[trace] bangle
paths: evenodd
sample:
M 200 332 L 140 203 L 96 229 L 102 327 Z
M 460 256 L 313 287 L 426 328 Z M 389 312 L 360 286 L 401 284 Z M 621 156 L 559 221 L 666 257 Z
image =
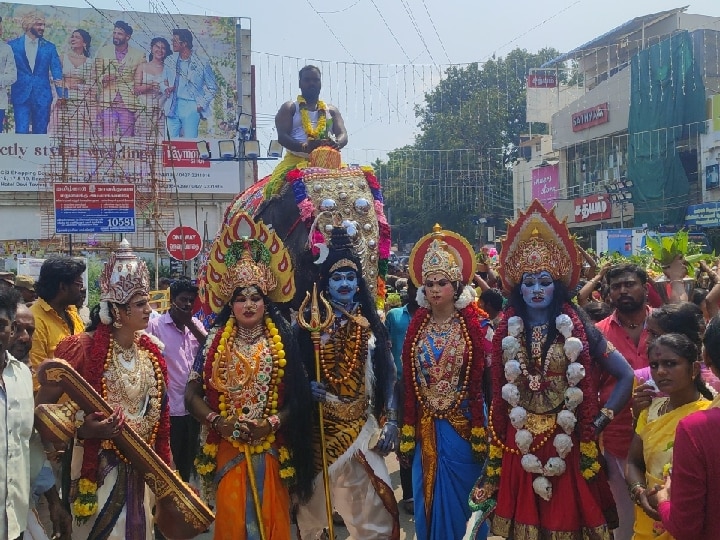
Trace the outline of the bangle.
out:
M 217 427 L 217 425 L 222 418 L 220 415 L 217 415 L 217 416 L 213 418 L 210 424 L 211 428 L 217 432 L 219 433 L 219 431 Z
M 276 433 L 279 429 L 281 424 L 280 419 L 278 415 L 272 415 L 267 418 L 267 420 L 271 429 L 271 433 Z
M 628 487 L 629 494 L 631 499 L 635 504 L 639 504 L 639 497 L 647 488 L 644 482 L 639 481 L 631 484 Z
M 219 414 L 213 411 L 211 411 L 211 412 L 207 414 L 205 418 L 205 422 L 209 425 L 212 426 L 215 419 L 220 416 Z

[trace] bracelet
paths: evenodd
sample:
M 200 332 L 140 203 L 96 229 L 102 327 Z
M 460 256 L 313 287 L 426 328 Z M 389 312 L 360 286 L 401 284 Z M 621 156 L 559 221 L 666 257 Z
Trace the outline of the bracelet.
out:
M 207 414 L 205 418 L 205 422 L 209 425 L 212 426 L 215 419 L 220 416 L 219 414 L 213 411 L 211 411 L 211 412 Z
M 629 495 L 634 504 L 639 504 L 639 496 L 647 489 L 646 485 L 642 482 L 638 481 L 628 486 Z
M 279 429 L 281 424 L 280 419 L 278 415 L 272 415 L 267 418 L 268 423 L 270 424 L 271 432 L 272 433 L 276 433 Z
M 213 418 L 210 425 L 212 429 L 219 433 L 219 431 L 217 427 L 217 423 L 222 419 L 222 416 L 218 415 L 217 416 Z
M 398 419 L 397 414 L 397 410 L 392 409 L 388 409 L 386 414 L 386 418 L 388 422 L 392 421 L 393 422 L 397 422 Z

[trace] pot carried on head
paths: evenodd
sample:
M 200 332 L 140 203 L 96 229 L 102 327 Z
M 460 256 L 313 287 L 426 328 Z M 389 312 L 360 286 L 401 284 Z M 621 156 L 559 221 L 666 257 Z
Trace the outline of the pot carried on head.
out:
M 181 540 L 194 538 L 207 529 L 214 520 L 214 515 L 198 496 L 154 451 L 132 428 L 125 424 L 118 436 L 113 439 L 115 445 L 135 468 L 142 473 L 144 480 L 157 498 L 155 520 L 159 529 L 168 539 Z M 58 385 L 87 415 L 97 411 L 109 415 L 114 411 L 109 404 L 64 360 L 46 360 L 38 370 L 38 379 L 42 385 Z M 63 436 L 75 431 L 66 427 L 67 421 L 74 421 L 74 415 L 68 412 L 76 409 L 66 403 L 56 405 L 41 405 L 36 408 L 36 414 L 38 429 L 44 440 L 62 441 Z

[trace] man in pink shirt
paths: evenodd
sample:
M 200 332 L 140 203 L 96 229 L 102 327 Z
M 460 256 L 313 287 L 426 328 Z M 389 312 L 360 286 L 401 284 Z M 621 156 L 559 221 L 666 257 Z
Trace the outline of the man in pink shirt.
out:
M 187 280 L 179 280 L 170 285 L 170 299 L 171 305 L 169 311 L 150 320 L 146 332 L 161 340 L 165 346 L 164 351 L 168 372 L 168 393 L 171 425 L 170 442 L 174 462 L 183 480 L 187 482 L 192 471 L 199 435 L 199 424 L 184 407 L 184 393 L 189 373 L 199 348 L 205 343 L 206 332 L 201 322 L 192 316 L 192 307 L 199 290 Z
M 645 328 L 645 320 L 651 309 L 647 304 L 648 285 L 646 272 L 642 267 L 632 264 L 615 265 L 608 271 L 605 278 L 609 286 L 611 303 L 616 308 L 611 315 L 595 325 L 625 358 L 634 370 L 648 366 L 647 349 L 648 333 Z M 616 540 L 630 540 L 633 534 L 634 514 L 634 506 L 629 496 L 624 477 L 627 456 L 633 434 L 633 423 L 630 403 L 623 410 L 615 415 L 613 420 L 605 429 L 602 436 L 603 453 L 607 462 L 610 485 L 617 507 L 620 525 L 614 532 Z M 616 382 L 611 376 L 603 375 L 600 381 L 600 403 L 604 403 L 612 392 Z

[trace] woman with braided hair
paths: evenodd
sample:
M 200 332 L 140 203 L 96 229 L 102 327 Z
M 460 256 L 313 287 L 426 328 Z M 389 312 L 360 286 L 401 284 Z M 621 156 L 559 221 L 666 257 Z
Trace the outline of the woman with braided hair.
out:
M 560 221 L 537 200 L 509 228 L 500 257 L 504 285 L 510 293 L 510 301 L 503 320 L 494 334 L 491 369 L 494 391 L 489 421 L 490 451 L 486 474 L 472 494 L 473 500 L 488 512 L 497 501 L 491 528 L 494 534 L 511 538 L 585 538 L 610 539 L 618 518 L 605 473 L 599 460 L 598 435 L 630 398 L 634 374 L 625 360 L 581 314 L 570 301 L 570 292 L 575 287 L 580 273 L 580 255 L 565 223 Z M 597 376 L 602 369 L 619 381 L 606 403 L 598 403 Z

